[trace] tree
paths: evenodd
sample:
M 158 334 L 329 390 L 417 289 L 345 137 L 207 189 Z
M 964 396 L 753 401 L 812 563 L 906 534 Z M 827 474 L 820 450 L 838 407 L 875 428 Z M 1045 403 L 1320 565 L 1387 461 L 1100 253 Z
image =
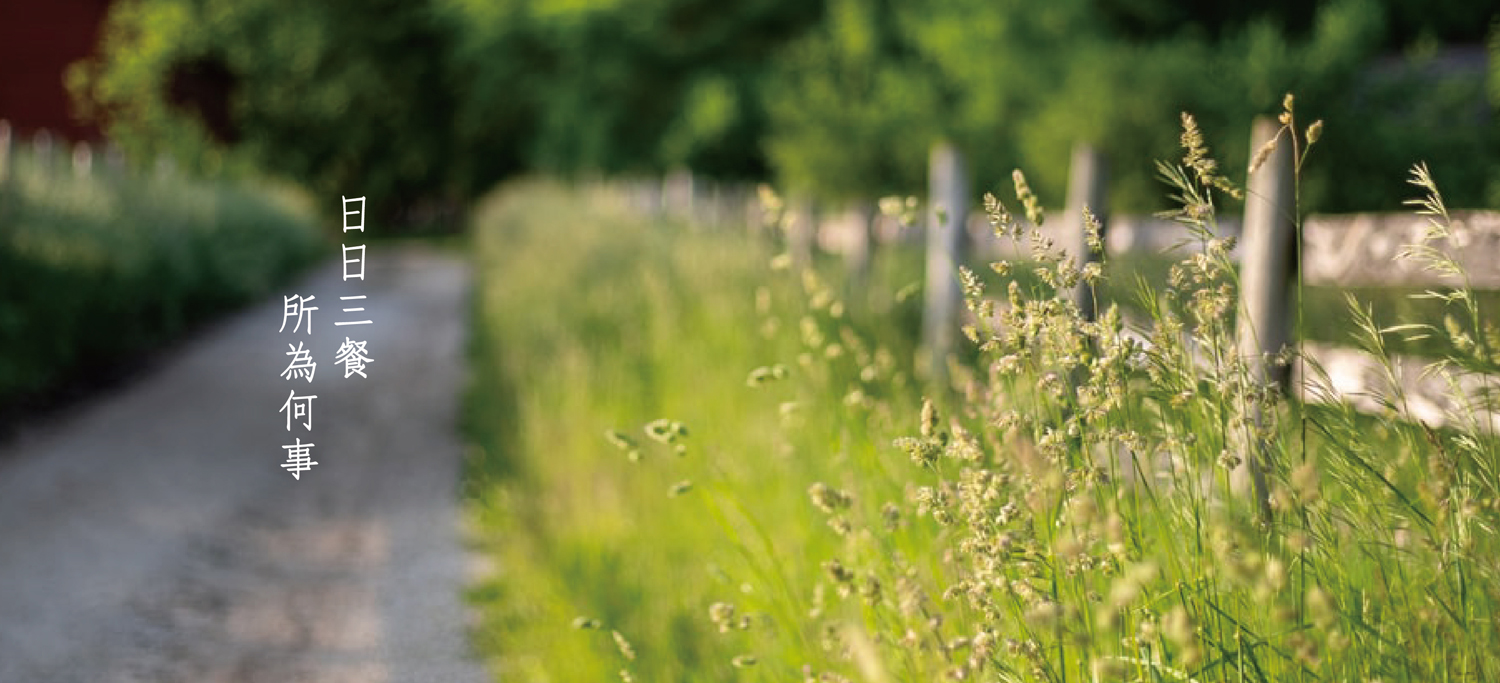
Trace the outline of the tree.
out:
M 449 120 L 459 105 L 447 63 L 448 36 L 427 5 L 390 0 L 305 3 L 283 0 L 196 3 L 188 0 L 127 0 L 112 8 L 105 29 L 101 61 L 80 67 L 72 77 L 76 92 L 104 119 L 110 136 L 140 158 L 168 152 L 206 171 L 222 166 L 253 167 L 300 180 L 320 195 L 361 194 L 370 197 L 372 213 L 388 220 L 420 204 L 457 199 L 471 186 L 447 162 L 460 148 Z

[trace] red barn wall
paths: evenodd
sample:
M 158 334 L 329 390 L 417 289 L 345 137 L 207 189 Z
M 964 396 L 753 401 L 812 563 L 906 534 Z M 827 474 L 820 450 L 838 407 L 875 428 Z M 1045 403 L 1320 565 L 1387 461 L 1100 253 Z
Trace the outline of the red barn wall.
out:
M 8 119 L 18 135 L 28 136 L 43 128 L 70 140 L 98 140 L 102 135 L 95 126 L 78 122 L 63 80 L 67 66 L 94 53 L 110 0 L 0 0 L 0 119 Z

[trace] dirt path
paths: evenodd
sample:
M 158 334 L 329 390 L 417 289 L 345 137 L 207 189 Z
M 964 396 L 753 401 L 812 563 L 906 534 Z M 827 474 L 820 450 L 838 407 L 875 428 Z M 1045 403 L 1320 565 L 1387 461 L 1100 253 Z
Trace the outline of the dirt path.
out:
M 456 429 L 469 272 L 458 260 L 422 250 L 373 245 L 365 283 L 344 283 L 335 264 L 277 294 L 316 294 L 313 335 L 279 331 L 282 313 L 280 296 L 222 323 L 142 378 L 0 446 L 0 683 L 88 681 L 469 683 L 485 680 L 480 667 L 467 657 L 460 590 L 465 568 L 457 527 L 456 485 L 461 450 Z M 346 378 L 333 359 L 346 334 L 368 340 L 368 379 Z M 307 341 L 318 364 L 313 382 L 282 379 L 288 342 Z M 314 395 L 312 430 L 287 431 L 281 407 L 291 391 Z M 296 480 L 279 466 L 295 437 L 311 443 L 316 466 Z M 348 320 L 338 296 L 364 293 L 371 325 L 334 327 L 334 320 Z

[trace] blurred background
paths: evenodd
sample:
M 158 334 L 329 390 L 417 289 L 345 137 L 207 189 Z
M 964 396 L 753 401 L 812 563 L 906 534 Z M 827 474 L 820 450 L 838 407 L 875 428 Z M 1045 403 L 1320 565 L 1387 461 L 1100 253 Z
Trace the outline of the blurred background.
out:
M 770 182 L 784 193 L 831 209 L 892 194 L 922 195 L 929 147 L 940 138 L 967 152 L 976 196 L 1023 167 L 1040 197 L 1062 197 L 1072 145 L 1088 142 L 1113 161 L 1107 200 L 1111 212 L 1144 213 L 1168 204 L 1150 161 L 1176 155 L 1180 111 L 1194 112 L 1224 168 L 1244 168 L 1250 154 L 1246 123 L 1256 114 L 1275 112 L 1286 92 L 1329 125 L 1302 179 L 1302 209 L 1320 213 L 1399 210 L 1409 164 L 1426 159 L 1454 208 L 1500 205 L 1499 26 L 1494 6 L 1460 0 L 1365 0 L 1192 3 L 1169 0 L 738 0 L 466 0 L 294 2 L 290 0 L 62 0 L 42 4 L 6 0 L 0 4 L 0 110 L 4 184 L 0 186 L 0 403 L 17 403 L 126 350 L 150 347 L 214 311 L 258 295 L 317 255 L 337 221 L 330 198 L 355 190 L 368 196 L 374 234 L 457 232 L 472 201 L 505 180 L 530 173 L 589 179 L 682 172 L 722 183 Z M 83 333 L 82 320 L 115 321 L 124 332 L 107 342 Z
M 1399 210 L 1409 164 L 1426 159 L 1454 208 L 1500 205 L 1499 25 L 1493 5 L 1458 0 L 1365 0 L 1192 3 L 1169 0 L 738 0 L 446 0 L 306 3 L 287 0 L 61 0 L 42 4 L 5 0 L 0 7 L 0 118 L 4 120 L 4 240 L 0 242 L 0 398 L 34 392 L 124 347 L 148 347 L 208 311 L 258 294 L 319 252 L 314 225 L 337 225 L 329 198 L 357 189 L 369 198 L 376 233 L 457 232 L 471 201 L 506 179 L 533 172 L 573 178 L 650 177 L 681 170 L 722 182 L 770 181 L 783 192 L 830 208 L 892 194 L 922 194 L 929 146 L 941 138 L 968 152 L 976 197 L 1023 167 L 1040 197 L 1062 197 L 1072 145 L 1084 141 L 1114 160 L 1107 198 L 1110 211 L 1142 213 L 1167 206 L 1151 160 L 1175 155 L 1180 111 L 1194 112 L 1224 168 L 1243 168 L 1250 153 L 1246 124 L 1253 115 L 1276 111 L 1285 92 L 1329 125 L 1301 182 L 1304 212 Z M 77 321 L 104 317 L 127 329 L 107 346 L 81 333 Z M 225 250 L 227 235 L 256 246 Z
M 1500 200 L 1500 184 L 1489 179 L 1500 150 L 1492 112 L 1500 87 L 1486 47 L 1496 15 L 1493 5 L 1455 0 L 1368 0 L 1190 3 L 1171 0 L 907 0 L 741 0 L 428 0 L 420 2 L 335 2 L 142 0 L 115 2 L 69 0 L 43 4 L 6 2 L 0 37 L 0 112 L 23 140 L 45 129 L 66 142 L 109 140 L 136 166 L 166 157 L 188 173 L 272 173 L 327 195 L 358 181 L 390 214 L 411 220 L 457 208 L 494 184 L 518 173 L 606 174 L 687 168 L 712 177 L 763 180 L 828 199 L 917 191 L 931 138 L 942 135 L 970 151 L 981 186 L 1023 166 L 1042 195 L 1061 193 L 1070 145 L 1085 138 L 1119 159 L 1153 159 L 1172 153 L 1179 111 L 1194 111 L 1207 131 L 1235 131 L 1217 153 L 1235 168 L 1248 158 L 1240 131 L 1251 114 L 1274 111 L 1286 91 L 1330 123 L 1319 167 L 1310 173 L 1307 200 L 1310 211 L 1390 209 L 1411 159 L 1429 158 L 1453 205 L 1476 206 Z M 1149 164 L 1121 163 L 1111 202 L 1121 208 L 1153 208 L 1159 194 Z

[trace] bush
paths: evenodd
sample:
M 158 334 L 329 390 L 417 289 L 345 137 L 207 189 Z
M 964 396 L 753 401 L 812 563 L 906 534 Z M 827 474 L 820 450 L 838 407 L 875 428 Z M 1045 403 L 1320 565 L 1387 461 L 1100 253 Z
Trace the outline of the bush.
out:
M 105 369 L 175 337 L 210 316 L 263 295 L 321 251 L 319 233 L 289 207 L 269 200 L 265 195 L 211 183 L 130 178 L 79 179 L 22 165 L 6 185 L 0 186 L 0 406 L 34 399 L 63 383 Z

